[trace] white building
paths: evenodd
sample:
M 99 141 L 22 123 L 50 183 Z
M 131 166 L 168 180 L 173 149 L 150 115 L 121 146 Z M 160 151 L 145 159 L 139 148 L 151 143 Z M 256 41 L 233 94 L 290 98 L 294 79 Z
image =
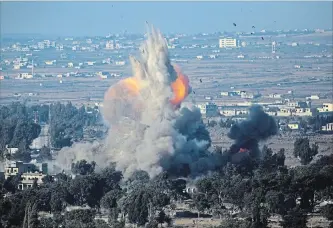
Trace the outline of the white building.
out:
M 320 112 L 333 112 L 333 103 L 323 103 L 323 105 L 320 109 L 319 107 L 318 110 Z
M 118 66 L 124 66 L 125 65 L 125 61 L 117 61 L 114 63 Z
M 333 131 L 333 123 L 328 123 L 324 126 L 322 126 L 322 131 Z
M 310 108 L 301 108 L 297 107 L 297 109 L 296 107 L 293 113 L 294 116 L 312 116 L 312 113 Z
M 112 41 L 107 41 L 105 47 L 105 49 L 109 50 L 113 50 L 114 48 L 114 42 Z
M 18 185 L 18 189 L 23 190 L 27 189 L 32 187 L 35 180 L 36 180 L 37 185 L 39 185 L 43 183 L 42 179 L 47 175 L 44 174 L 36 171 L 35 173 L 23 173 L 21 176 L 21 181 Z
M 219 39 L 219 47 L 222 48 L 233 48 L 237 47 L 237 40 L 232 38 L 221 38 L 223 39 Z
M 9 145 L 6 145 L 7 154 L 8 153 L 11 155 L 15 154 L 19 149 L 17 148 L 12 148 L 7 146 Z
M 29 79 L 33 78 L 33 75 L 29 73 L 20 73 L 19 75 L 18 73 L 17 79 Z

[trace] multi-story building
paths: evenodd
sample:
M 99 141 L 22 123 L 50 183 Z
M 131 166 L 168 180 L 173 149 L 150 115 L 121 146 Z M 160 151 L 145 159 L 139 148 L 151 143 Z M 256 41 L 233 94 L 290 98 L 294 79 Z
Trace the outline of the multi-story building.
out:
M 24 163 L 21 161 L 12 161 L 8 160 L 5 164 L 5 171 L 4 175 L 5 179 L 9 178 L 11 176 L 21 175 L 21 181 L 18 186 L 18 188 L 23 190 L 24 189 L 31 187 L 33 184 L 35 179 L 37 179 L 37 183 L 38 185 L 42 183 L 42 178 L 46 176 L 48 172 L 48 164 L 46 163 Z
M 317 111 L 322 112 L 333 112 L 333 103 L 323 103 L 322 107 L 317 109 L 319 110 Z
M 223 39 L 219 39 L 219 47 L 222 48 L 233 48 L 237 47 L 237 40 L 232 38 L 221 38 Z
M 10 176 L 14 176 L 18 174 L 21 174 L 27 172 L 31 172 L 35 170 L 35 168 L 34 164 L 28 163 L 24 163 L 20 161 L 7 161 L 5 167 L 5 179 L 6 179 Z
M 312 116 L 312 112 L 310 108 L 301 108 L 297 107 L 297 109 L 296 107 L 293 113 L 294 116 Z
M 39 185 L 43 183 L 43 181 L 42 179 L 47 175 L 42 173 L 36 172 L 34 173 L 23 173 L 21 176 L 21 181 L 18 185 L 18 189 L 23 190 L 29 188 L 30 188 L 33 186 L 35 179 L 38 186 Z

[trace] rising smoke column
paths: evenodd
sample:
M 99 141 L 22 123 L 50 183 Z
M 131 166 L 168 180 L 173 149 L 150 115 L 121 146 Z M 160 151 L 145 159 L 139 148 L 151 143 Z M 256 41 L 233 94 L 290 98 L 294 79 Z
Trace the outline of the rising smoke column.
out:
M 103 114 L 105 118 L 111 125 L 106 147 L 111 160 L 116 162 L 118 169 L 124 172 L 125 177 L 137 170 L 147 171 L 152 177 L 165 170 L 180 171 L 186 163 L 192 173 L 200 172 L 210 166 L 210 160 L 205 153 L 210 145 L 210 138 L 202 122 L 200 111 L 196 108 L 178 107 L 190 91 L 189 80 L 178 68 L 171 65 L 166 42 L 161 33 L 152 28 L 147 40 L 141 47 L 141 59 L 130 57 L 133 70 L 133 77 L 124 80 L 109 89 L 106 94 L 103 109 Z
M 247 119 L 239 123 L 234 124 L 231 128 L 228 134 L 228 137 L 236 141 L 234 143 L 231 147 L 229 153 L 232 155 L 237 156 L 236 153 L 240 153 L 245 154 L 244 152 L 249 152 L 249 154 L 252 158 L 256 158 L 260 157 L 259 142 L 267 139 L 272 136 L 277 134 L 277 125 L 274 118 L 265 113 L 262 107 L 257 105 L 255 105 L 250 107 L 249 111 L 249 115 Z
M 61 151 L 64 155 L 66 150 L 71 152 L 58 158 L 67 156 L 65 163 L 69 161 L 74 162 L 79 158 L 94 159 L 99 167 L 107 166 L 112 162 L 116 162 L 116 168 L 123 172 L 125 178 L 130 176 L 134 171 L 141 170 L 147 171 L 152 178 L 165 170 L 177 176 L 195 175 L 203 173 L 215 167 L 218 160 L 211 154 L 207 152 L 211 142 L 209 135 L 203 124 L 199 108 L 193 107 L 181 107 L 181 103 L 191 91 L 188 77 L 181 73 L 180 69 L 170 63 L 166 41 L 160 32 L 151 27 L 147 40 L 141 45 L 141 58 L 137 59 L 130 55 L 133 76 L 125 79 L 110 87 L 105 94 L 102 111 L 103 117 L 110 127 L 105 140 L 97 153 L 91 154 L 90 149 L 77 151 L 75 147 Z M 84 151 L 85 154 L 79 156 L 80 151 Z

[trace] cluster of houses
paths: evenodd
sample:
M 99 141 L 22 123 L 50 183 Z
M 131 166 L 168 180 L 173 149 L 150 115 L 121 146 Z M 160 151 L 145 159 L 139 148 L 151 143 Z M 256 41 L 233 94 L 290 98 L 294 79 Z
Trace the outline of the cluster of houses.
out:
M 17 187 L 18 189 L 22 190 L 33 187 L 34 182 L 38 185 L 42 184 L 43 182 L 43 178 L 47 175 L 48 171 L 48 164 L 46 163 L 36 163 L 38 162 L 25 163 L 21 161 L 11 161 L 9 160 L 5 162 L 5 167 L 4 172 L 0 172 L 0 179 L 2 178 L 7 179 L 12 176 L 21 175 L 21 179 Z
M 43 179 L 48 173 L 48 164 L 46 163 L 40 163 L 36 161 L 38 160 L 32 160 L 31 162 L 27 163 L 20 161 L 14 161 L 9 159 L 5 161 L 4 170 L 3 172 L 0 172 L 0 179 L 5 179 L 5 180 L 12 176 L 21 175 L 21 179 L 18 184 L 17 188 L 23 190 L 32 187 L 35 182 L 38 186 L 39 185 L 43 183 Z M 7 152 L 14 154 L 17 152 L 18 148 L 8 148 L 7 146 Z
M 285 103 L 281 104 L 259 104 L 263 106 L 266 113 L 272 116 L 281 117 L 301 117 L 321 115 L 333 115 L 333 103 L 323 103 L 322 107 L 317 108 L 315 109 L 311 108 L 311 104 L 309 101 L 305 102 L 299 101 L 290 101 L 290 100 Z M 248 107 L 256 103 L 249 102 L 239 103 L 236 104 L 220 105 L 210 102 L 199 104 L 195 106 L 199 108 L 202 115 L 207 118 L 220 117 L 230 117 L 234 118 L 241 117 L 245 117 L 248 113 Z M 322 131 L 329 132 L 333 131 L 333 123 L 329 123 L 322 127 Z M 295 122 L 295 123 L 292 122 L 287 125 L 289 129 L 293 130 L 297 130 L 300 128 L 299 123 Z

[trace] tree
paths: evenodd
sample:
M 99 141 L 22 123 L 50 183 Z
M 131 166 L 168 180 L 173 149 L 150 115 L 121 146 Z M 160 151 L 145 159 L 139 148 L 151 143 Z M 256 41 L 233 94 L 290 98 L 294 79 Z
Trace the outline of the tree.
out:
M 328 219 L 328 220 L 333 221 L 333 204 L 328 204 L 324 206 L 323 207 L 321 211 L 322 215 Z
M 162 209 L 158 214 L 158 215 L 156 219 L 156 220 L 160 225 L 161 223 L 161 228 L 164 222 L 165 224 L 165 221 L 168 225 L 168 226 L 172 225 L 170 224 L 171 222 L 171 218 L 165 214 L 165 213 Z
M 54 182 L 54 178 L 52 177 L 53 176 L 47 175 L 42 178 L 42 182 L 45 184 L 52 183 Z
M 17 191 L 17 187 L 21 180 L 21 175 L 18 175 L 14 176 L 9 176 L 5 181 L 3 185 L 3 188 L 7 191 L 13 193 L 15 193 Z
M 307 216 L 303 214 L 303 213 L 296 209 L 293 210 L 288 212 L 286 215 L 282 216 L 282 222 L 280 222 L 282 227 L 285 228 L 302 228 L 306 227 L 307 220 Z
M 96 219 L 94 220 L 95 224 L 95 227 L 98 228 L 110 228 L 110 227 L 104 220 L 100 219 Z
M 94 218 L 95 214 L 92 210 L 88 209 L 78 209 L 74 210 L 66 212 L 65 216 L 65 220 L 66 226 L 64 227 L 79 228 L 97 228 L 95 225 Z
M 51 189 L 46 187 L 42 188 L 37 191 L 37 201 L 38 209 L 39 211 L 43 211 L 50 212 L 51 210 L 50 204 L 51 196 Z
M 114 189 L 105 194 L 101 199 L 101 206 L 104 208 L 108 209 L 109 213 L 109 220 L 111 224 L 116 221 L 117 221 L 119 213 L 118 201 L 121 197 L 122 193 L 120 189 Z
M 232 219 L 228 218 L 230 219 L 223 220 L 222 224 L 217 228 L 250 228 L 252 223 L 250 219 L 240 220 L 236 219 Z
M 89 175 L 85 175 L 87 176 L 78 176 L 70 182 L 69 188 L 68 189 L 69 193 L 73 196 L 74 202 L 75 205 L 82 206 L 86 204 L 91 207 L 99 207 L 100 200 L 103 195 L 103 188 L 100 187 L 99 183 L 99 179 L 95 176 Z
M 38 228 L 39 220 L 38 222 L 38 217 L 37 204 L 35 203 L 28 203 L 26 207 L 24 220 L 23 221 L 23 228 Z
M 74 174 L 85 175 L 93 173 L 95 168 L 96 163 L 93 161 L 90 163 L 89 163 L 85 160 L 81 160 L 79 161 L 78 161 L 74 164 L 73 162 L 72 167 L 72 171 Z
M 312 160 L 315 155 L 318 154 L 318 145 L 314 144 L 310 147 L 308 138 L 298 138 L 294 143 L 294 155 L 295 157 L 299 157 L 301 160 L 301 164 L 304 165 L 309 164 Z
M 271 213 L 276 213 L 281 214 L 283 213 L 284 203 L 284 194 L 281 192 L 273 190 L 266 192 L 265 201 L 267 202 L 270 214 Z

